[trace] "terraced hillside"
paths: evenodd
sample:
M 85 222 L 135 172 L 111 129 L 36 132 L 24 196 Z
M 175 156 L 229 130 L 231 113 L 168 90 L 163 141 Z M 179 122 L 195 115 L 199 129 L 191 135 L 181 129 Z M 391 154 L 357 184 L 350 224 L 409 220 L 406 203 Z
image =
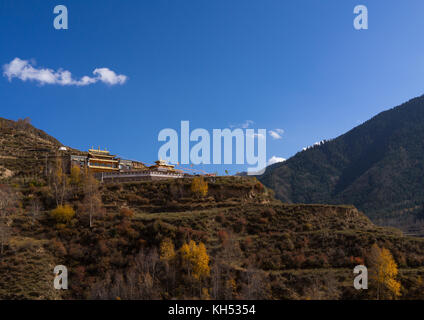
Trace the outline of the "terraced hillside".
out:
M 61 293 L 60 299 L 100 298 L 147 299 L 209 297 L 218 299 L 249 298 L 272 299 L 341 299 L 373 298 L 375 293 L 372 288 L 366 292 L 353 290 L 353 266 L 366 262 L 371 246 L 375 243 L 390 250 L 399 267 L 403 298 L 421 297 L 420 276 L 424 275 L 424 244 L 422 239 L 403 236 L 400 231 L 375 226 L 367 217 L 350 206 L 284 204 L 274 199 L 271 193 L 254 179 L 226 177 L 209 182 L 209 197 L 201 198 L 189 192 L 190 180 L 145 182 L 108 185 L 101 186 L 103 203 L 106 210 L 95 218 L 93 227 L 89 228 L 87 216 L 78 210 L 80 200 L 78 196 L 71 202 L 78 213 L 69 224 L 57 226 L 46 209 L 34 221 L 28 204 L 34 196 L 47 206 L 49 194 L 34 186 L 21 187 L 19 191 L 24 209 L 15 214 L 12 225 L 13 235 L 0 264 L 0 272 L 8 275 L 0 278 L 0 298 L 58 298 L 58 293 L 48 289 L 46 279 L 53 281 L 52 266 L 60 264 L 68 266 L 70 273 L 70 290 Z M 204 243 L 210 259 L 211 274 L 201 285 L 207 289 L 199 293 L 180 261 L 176 260 L 171 264 L 160 259 L 160 245 L 169 238 L 177 250 L 190 240 Z M 133 282 L 137 284 L 140 291 L 130 289 Z

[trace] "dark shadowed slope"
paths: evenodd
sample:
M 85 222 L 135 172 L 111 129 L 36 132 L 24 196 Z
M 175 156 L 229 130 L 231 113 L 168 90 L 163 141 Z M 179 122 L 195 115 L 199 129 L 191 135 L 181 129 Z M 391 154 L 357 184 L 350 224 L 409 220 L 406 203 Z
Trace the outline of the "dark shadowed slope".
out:
M 397 107 L 381 113 L 366 122 L 335 139 L 297 154 L 285 162 L 270 166 L 260 180 L 266 185 L 274 189 L 278 198 L 286 202 L 301 203 L 334 203 L 353 204 L 377 222 L 395 224 L 399 226 L 402 224 L 415 225 L 415 218 L 423 215 L 424 193 L 424 95 L 411 100 Z

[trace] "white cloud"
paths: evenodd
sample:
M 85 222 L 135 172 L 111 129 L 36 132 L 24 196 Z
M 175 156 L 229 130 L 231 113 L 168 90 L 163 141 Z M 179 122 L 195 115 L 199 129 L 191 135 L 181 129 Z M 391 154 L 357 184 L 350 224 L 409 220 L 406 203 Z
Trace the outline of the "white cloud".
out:
M 254 121 L 250 120 L 247 120 L 240 126 L 245 129 L 245 128 L 249 128 L 250 126 L 254 124 Z
M 268 132 L 269 134 L 272 138 L 277 140 L 278 139 L 282 139 L 282 135 L 284 132 L 284 130 L 282 129 L 277 129 L 273 130 L 269 130 Z
M 110 70 L 107 68 L 98 68 L 93 71 L 93 75 L 98 75 L 99 80 L 108 84 L 112 85 L 125 83 L 125 82 L 127 78 L 125 75 L 117 75 L 114 71 Z
M 286 159 L 281 157 L 273 156 L 268 160 L 268 166 L 273 164 L 286 161 Z
M 18 58 L 14 58 L 10 63 L 3 65 L 3 74 L 10 82 L 13 78 L 17 78 L 23 81 L 35 81 L 42 85 L 47 84 L 52 84 L 65 85 L 86 86 L 100 81 L 109 85 L 124 84 L 128 77 L 124 75 L 118 75 L 113 71 L 107 68 L 98 68 L 93 71 L 94 77 L 84 76 L 80 80 L 73 79 L 70 71 L 60 69 L 56 71 L 52 69 L 44 68 L 35 68 L 29 61 Z
M 250 120 L 245 120 L 243 123 L 239 124 L 233 124 L 228 126 L 231 128 L 241 128 L 246 129 L 248 128 L 255 123 L 254 121 Z

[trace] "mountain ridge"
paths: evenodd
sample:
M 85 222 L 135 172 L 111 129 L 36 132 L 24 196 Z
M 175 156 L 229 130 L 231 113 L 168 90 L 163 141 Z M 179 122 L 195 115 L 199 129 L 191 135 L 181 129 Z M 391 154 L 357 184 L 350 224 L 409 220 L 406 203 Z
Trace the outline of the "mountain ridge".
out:
M 403 210 L 412 210 L 414 214 L 409 214 L 406 220 L 420 215 L 424 201 L 424 189 L 421 181 L 424 175 L 424 95 L 405 102 L 401 105 L 382 112 L 363 123 L 336 138 L 298 153 L 284 162 L 271 165 L 258 179 L 276 192 L 276 198 L 291 203 L 312 203 L 353 204 L 375 221 L 390 223 L 390 219 L 398 219 Z

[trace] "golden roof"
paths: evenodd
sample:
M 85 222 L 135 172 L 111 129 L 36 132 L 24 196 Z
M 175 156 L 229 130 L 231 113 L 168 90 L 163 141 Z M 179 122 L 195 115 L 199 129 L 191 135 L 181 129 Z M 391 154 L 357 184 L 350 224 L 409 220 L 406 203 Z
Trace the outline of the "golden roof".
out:
M 166 164 L 168 163 L 164 160 L 161 159 L 156 161 L 155 162 L 157 166 L 161 166 L 174 167 L 174 165 Z

